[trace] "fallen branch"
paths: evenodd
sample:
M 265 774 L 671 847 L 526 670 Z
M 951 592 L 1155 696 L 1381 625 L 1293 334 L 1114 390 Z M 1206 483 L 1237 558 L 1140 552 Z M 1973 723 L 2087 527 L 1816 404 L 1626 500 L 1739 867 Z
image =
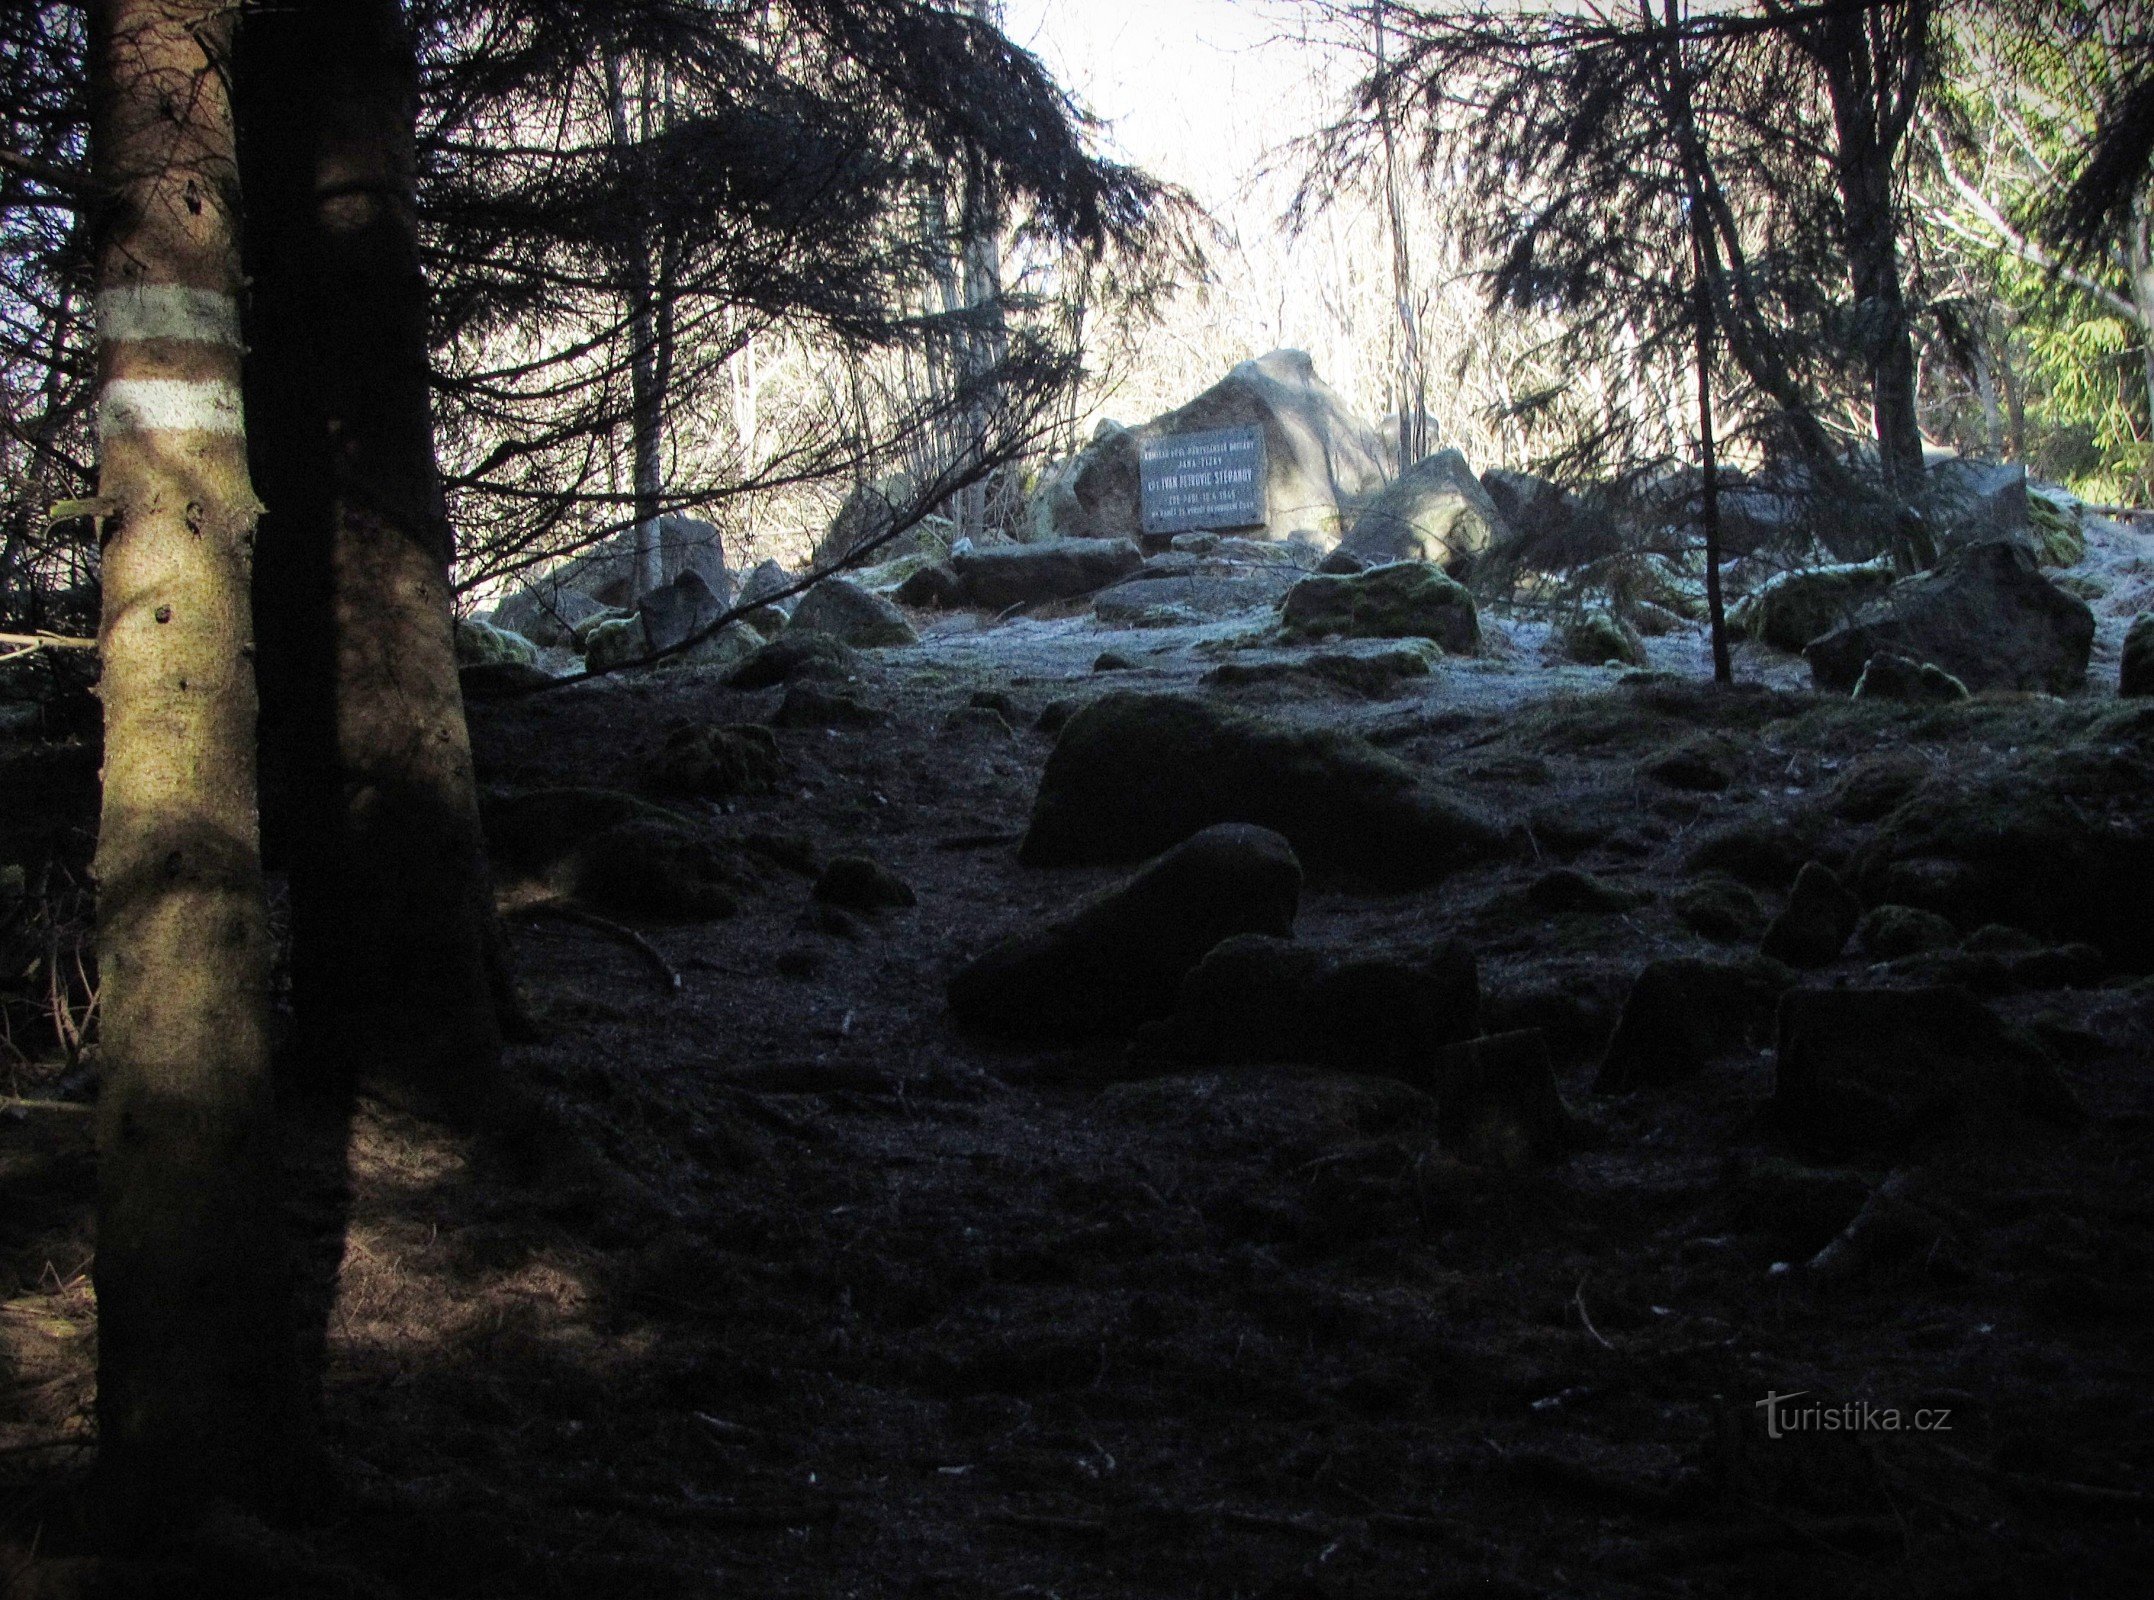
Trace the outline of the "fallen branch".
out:
M 679 993 L 684 986 L 681 974 L 656 946 L 635 930 L 581 907 L 554 901 L 542 901 L 519 909 L 528 915 L 548 915 L 592 929 L 629 946 L 645 958 L 669 992 Z
M 0 646 L 12 646 L 27 650 L 46 648 L 64 648 L 94 650 L 98 648 L 98 640 L 91 637 L 67 636 L 41 632 L 28 634 L 0 632 Z

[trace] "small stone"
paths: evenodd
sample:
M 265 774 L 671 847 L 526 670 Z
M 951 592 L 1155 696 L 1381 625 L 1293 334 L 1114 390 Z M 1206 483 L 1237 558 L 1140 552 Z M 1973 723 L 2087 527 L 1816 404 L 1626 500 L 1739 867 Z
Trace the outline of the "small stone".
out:
M 1298 901 L 1303 874 L 1287 840 L 1265 828 L 1229 824 L 1206 828 L 1147 864 L 1133 877 L 1040 928 L 1011 936 L 969 964 L 949 981 L 951 1010 L 965 1023 L 1003 1036 L 1041 1040 L 1071 1040 L 1125 1032 L 1173 1012 L 1184 976 L 1219 942 L 1240 933 L 1289 934 Z
M 1036 730 L 1043 733 L 1057 734 L 1080 709 L 1080 702 L 1073 699 L 1057 699 L 1044 706 L 1034 724 Z
M 940 732 L 947 738 L 961 738 L 982 735 L 997 739 L 1008 739 L 1015 731 L 1000 712 L 992 708 L 974 705 L 957 708 L 945 718 Z
M 795 946 L 780 952 L 775 961 L 776 970 L 782 975 L 800 979 L 810 978 L 818 974 L 828 961 L 824 952 L 808 946 Z
M 1000 715 L 1008 725 L 1014 728 L 1025 720 L 1024 709 L 1016 697 L 1003 690 L 983 689 L 972 692 L 968 702 L 970 706 L 994 711 Z
M 1132 670 L 1137 666 L 1136 662 L 1122 652 L 1111 650 L 1101 652 L 1095 660 L 1091 669 L 1095 672 L 1106 672 Z
M 872 859 L 864 857 L 839 857 L 830 862 L 813 887 L 812 896 L 817 901 L 857 911 L 910 907 L 917 903 L 916 893 L 905 881 Z
M 711 800 L 723 800 L 745 793 L 768 792 L 783 768 L 775 739 L 767 728 L 756 725 L 719 727 L 703 724 L 687 724 L 672 729 L 647 771 L 647 780 L 654 788 Z
M 1629 667 L 1647 666 L 1647 657 L 1643 643 L 1636 631 L 1607 609 L 1594 609 L 1574 620 L 1563 629 L 1560 643 L 1565 658 L 1579 664 L 1595 666 L 1616 662 Z
M 1801 1146 L 1832 1156 L 1882 1155 L 1892 1158 L 1940 1139 L 2014 1132 L 2028 1116 L 2068 1123 L 2079 1118 L 2079 1106 L 2051 1061 L 2032 1041 L 2006 1025 L 1963 988 L 1933 987 L 1912 989 L 1793 989 L 1781 998 L 1778 1017 L 1776 1080 L 1771 1114 L 1778 1129 Z
M 789 631 L 759 649 L 726 679 L 731 688 L 759 689 L 791 682 L 795 678 L 813 676 L 844 678 L 859 668 L 860 657 L 832 635 L 810 630 Z
M 1670 1086 L 1695 1076 L 1717 1057 L 1747 1047 L 1762 1047 L 1771 1037 L 1777 1000 L 1796 981 L 1794 973 L 1777 961 L 1755 956 L 1748 961 L 1723 963 L 1687 958 L 1652 961 L 1640 972 L 1626 1001 L 1593 1087 L 1596 1093 L 1626 1093 L 1645 1088 Z
M 1970 699 L 1968 687 L 1956 677 L 1931 664 L 1889 652 L 1880 652 L 1869 659 L 1851 694 L 1856 700 L 1887 700 L 1913 703 L 1944 704 Z
M 789 728 L 859 728 L 877 725 L 883 720 L 882 713 L 854 696 L 807 679 L 788 683 L 784 697 L 773 719 L 774 726 Z
M 1854 937 L 1860 950 L 1878 960 L 1891 960 L 1925 951 L 1952 948 L 1958 941 L 1958 933 L 1949 920 L 1935 913 L 1903 905 L 1887 904 L 1873 908 L 1860 920 Z
M 1860 902 L 1823 864 L 1813 861 L 1804 865 L 1797 875 L 1788 905 L 1768 930 L 1760 948 L 1764 954 L 1797 967 L 1816 968 L 1837 960 L 1863 915 Z
M 1547 1043 L 1538 1030 L 1525 1029 L 1451 1045 L 1437 1055 L 1434 1071 L 1438 1139 L 1442 1146 L 1474 1164 L 1513 1168 L 1559 1156 L 1579 1146 L 1583 1129 L 1556 1088 Z
M 1759 939 L 1768 921 L 1764 906 L 1755 893 L 1738 881 L 1714 874 L 1682 888 L 1673 898 L 1672 907 L 1679 919 L 1700 935 L 1725 943 L 1746 943 Z
M 2118 692 L 2121 697 L 2142 697 L 2154 695 L 2154 611 L 2137 616 L 2127 629 L 2122 650 Z
M 1705 735 L 1684 742 L 1646 763 L 1643 768 L 1646 775 L 1669 787 L 1692 792 L 1725 792 L 1734 782 L 1740 765 L 1741 753 L 1725 736 Z
M 1534 880 L 1525 891 L 1525 900 L 1534 908 L 1547 913 L 1616 914 L 1633 909 L 1643 902 L 1641 894 L 1625 890 L 1578 870 L 1565 868 L 1550 870 Z

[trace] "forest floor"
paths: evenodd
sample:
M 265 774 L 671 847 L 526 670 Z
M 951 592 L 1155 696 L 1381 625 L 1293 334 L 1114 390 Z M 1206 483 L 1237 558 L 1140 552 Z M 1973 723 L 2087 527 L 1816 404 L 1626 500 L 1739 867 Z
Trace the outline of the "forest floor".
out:
M 547 916 L 513 919 L 516 961 L 541 1033 L 512 1059 L 588 1156 L 534 1177 L 488 1145 L 362 1100 L 337 1159 L 296 1169 L 339 1224 L 324 1244 L 342 1262 L 327 1328 L 326 1427 L 350 1491 L 330 1520 L 294 1531 L 226 1527 L 196 1573 L 127 1592 L 448 1597 L 743 1595 L 901 1597 L 1990 1596 L 2146 1594 L 2154 1529 L 2154 987 L 2133 974 L 1994 1001 L 2051 1045 L 2089 1117 L 1923 1157 L 1919 1238 L 1847 1279 L 1807 1271 L 1887 1172 L 1795 1160 L 1760 1119 L 1775 1073 L 1767 1039 L 1671 1089 L 1595 1097 L 1591 1075 L 1632 978 L 1657 956 L 1740 956 L 1675 913 L 1704 837 L 1801 838 L 1828 860 L 1860 845 L 1860 785 L 1991 775 L 2083 746 L 2105 703 L 2006 698 L 1921 710 L 1814 697 L 1781 658 L 1743 657 L 1744 690 L 1531 661 L 1449 662 L 1383 700 L 1304 682 L 1198 690 L 1202 637 L 1050 619 L 986 631 L 947 622 L 918 649 L 869 652 L 852 690 L 883 714 L 872 728 L 780 730 L 777 788 L 706 810 L 712 830 L 784 835 L 798 861 L 868 854 L 914 888 L 918 905 L 844 920 L 816 912 L 806 875 L 773 868 L 724 920 L 638 926 L 683 983 L 607 930 Z M 1182 688 L 1288 721 L 1352 728 L 1524 829 L 1519 853 L 1408 894 L 1313 877 L 1296 937 L 1375 952 L 1457 935 L 1478 952 L 1486 1028 L 1541 1026 L 1588 1147 L 1547 1165 L 1474 1167 L 1438 1145 L 1428 1096 L 1384 1078 L 1285 1066 L 1160 1073 L 1113 1043 L 1059 1051 L 994 1046 L 952 1026 L 943 985 L 970 956 L 1125 874 L 1021 867 L 1015 853 L 1053 737 L 1031 727 L 1047 703 L 1115 688 Z M 87 1116 L 17 1110 L 0 1125 L 0 1595 L 87 1593 L 95 1568 L 66 1559 L 65 1503 L 86 1462 L 93 1355 Z M 473 712 L 483 782 L 636 788 L 670 724 L 768 722 L 779 700 L 686 669 L 622 676 Z M 1522 890 L 1559 859 L 1645 897 L 1623 912 L 1535 911 Z M 1761 1400 L 1896 1407 L 1902 1428 L 1768 1435 Z M 1677 746 L 1725 763 L 1725 788 L 1672 788 L 1649 771 Z M 1851 952 L 1806 983 L 1864 982 L 1869 958 Z M 1659 664 L 1692 666 L 1695 641 L 1655 641 Z M 1091 672 L 1108 645 L 1139 665 Z

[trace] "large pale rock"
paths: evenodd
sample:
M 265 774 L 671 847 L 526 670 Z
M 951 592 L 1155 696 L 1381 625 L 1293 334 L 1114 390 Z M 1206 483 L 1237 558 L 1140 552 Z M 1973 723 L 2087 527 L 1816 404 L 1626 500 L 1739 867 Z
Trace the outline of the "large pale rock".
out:
M 1285 727 L 1184 696 L 1117 691 L 1103 696 L 1069 719 L 1047 764 L 1019 859 L 1034 865 L 1097 864 L 1138 859 L 1215 822 L 1247 822 L 1285 834 L 1305 863 L 1349 870 L 1399 887 L 1426 884 L 1463 865 L 1503 850 L 1503 829 L 1466 803 L 1424 784 L 1418 771 L 1349 734 Z
M 1317 375 L 1307 354 L 1294 350 L 1279 350 L 1236 366 L 1224 380 L 1183 406 L 1132 429 L 1104 425 L 1077 459 L 1044 486 L 1040 522 L 1056 537 L 1136 538 L 1142 531 L 1138 460 L 1140 444 L 1152 438 L 1253 424 L 1264 430 L 1268 478 L 1268 517 L 1257 537 L 1281 541 L 1304 529 L 1325 547 L 1338 542 L 1360 506 L 1384 488 L 1383 448 L 1373 433 Z
M 1077 1039 L 1126 1031 L 1172 1012 L 1184 978 L 1215 945 L 1236 934 L 1260 933 L 1283 936 L 1290 932 L 1302 883 L 1300 866 L 1286 839 L 1265 828 L 1229 825 L 1206 828 L 1154 860 L 1131 878 L 1044 927 L 1013 936 L 976 959 L 949 981 L 950 1008 L 963 1023 L 1005 1036 L 1035 1039 Z
M 995 611 L 1081 596 L 1107 588 L 1144 566 L 1144 556 L 1131 538 L 1064 538 L 1031 545 L 998 546 L 954 552 L 950 561 L 962 602 Z
M 1896 583 L 1843 626 L 1810 643 L 1803 651 L 1818 687 L 1833 692 L 1850 693 L 1873 655 L 1888 652 L 1931 664 L 1952 675 L 1972 691 L 2003 689 L 2071 693 L 2083 685 L 2096 627 L 2090 608 L 2040 575 L 2033 554 L 2015 543 L 1996 541 L 1952 549 L 1934 569 Z
M 1289 637 L 1349 637 L 1426 638 L 1452 654 L 1471 655 L 1478 649 L 1480 637 L 1476 610 L 1467 589 L 1434 567 L 1415 561 L 1398 561 L 1351 576 L 1315 575 L 1303 579 L 1286 595 L 1281 618 L 1282 631 Z
M 854 648 L 912 645 L 919 641 L 916 633 L 893 602 L 846 579 L 828 577 L 806 593 L 793 613 L 791 629 L 822 632 Z
M 1450 448 L 1425 459 L 1404 473 L 1361 512 L 1341 547 L 1345 553 L 1371 565 L 1413 560 L 1465 571 L 1474 560 L 1498 544 L 1509 542 L 1514 535 L 1496 504 L 1459 451 Z

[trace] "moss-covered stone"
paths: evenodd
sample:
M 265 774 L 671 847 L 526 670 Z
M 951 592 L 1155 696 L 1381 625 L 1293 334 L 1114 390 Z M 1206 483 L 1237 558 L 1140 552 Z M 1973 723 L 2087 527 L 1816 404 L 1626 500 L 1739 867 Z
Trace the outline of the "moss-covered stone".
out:
M 648 780 L 654 788 L 704 799 L 721 800 L 745 793 L 767 792 L 783 769 L 775 739 L 768 729 L 754 724 L 728 727 L 691 724 L 673 728 L 648 770 Z
M 823 632 L 854 648 L 896 647 L 918 644 L 918 635 L 892 601 L 847 579 L 827 578 L 806 593 L 793 613 L 792 628 Z
M 1608 609 L 1590 609 L 1564 626 L 1560 638 L 1561 649 L 1566 659 L 1583 665 L 1599 665 L 1614 661 L 1632 667 L 1643 667 L 1648 663 L 1643 641 L 1633 628 Z
M 1794 973 L 1778 961 L 1756 956 L 1745 961 L 1721 962 L 1683 958 L 1649 962 L 1631 988 L 1594 1085 L 1596 1093 L 1621 1093 L 1676 1084 L 1696 1075 L 1717 1056 L 1740 1049 L 1761 1047 L 1771 1039 L 1776 1001 L 1796 980 Z
M 1437 568 L 1418 561 L 1403 561 L 1375 567 L 1351 576 L 1311 575 L 1289 590 L 1282 607 L 1282 633 L 1290 639 L 1332 636 L 1429 639 L 1452 654 L 1469 655 L 1479 649 L 1480 633 L 1477 614 L 1469 591 Z
M 1042 777 L 1021 859 L 1035 865 L 1102 863 L 1142 858 L 1217 822 L 1248 822 L 1285 834 L 1306 864 L 1356 871 L 1391 884 L 1418 885 L 1505 849 L 1503 831 L 1493 820 L 1459 800 L 1422 783 L 1419 772 L 1358 738 L 1329 730 L 1290 729 L 1185 696 L 1117 691 L 1095 701 L 1067 723 Z
M 470 618 L 458 618 L 455 623 L 454 643 L 456 660 L 459 666 L 506 663 L 528 666 L 537 665 L 538 648 L 532 641 L 515 632 Z
M 753 689 L 772 687 L 803 677 L 846 678 L 860 666 L 858 655 L 834 636 L 815 630 L 799 629 L 789 631 L 755 651 L 726 681 L 734 688 Z
M 1885 700 L 1921 704 L 1951 704 L 1971 698 L 1965 683 L 1934 665 L 1890 652 L 1880 652 L 1869 659 L 1851 694 L 1857 700 Z
M 1796 967 L 1821 967 L 1836 959 L 1852 936 L 1862 914 L 1861 902 L 1821 862 L 1807 862 L 1797 874 L 1788 905 L 1768 930 L 1761 947 L 1764 954 Z
M 1725 943 L 1747 943 L 1758 939 L 1768 923 L 1764 905 L 1752 890 L 1730 877 L 1709 875 L 1683 887 L 1672 897 L 1672 908 L 1683 923 L 1704 937 Z
M 1008 1037 L 1042 1040 L 1076 1039 L 1123 1032 L 1173 1012 L 1185 976 L 1215 945 L 1239 933 L 1290 934 L 1302 884 L 1300 865 L 1285 838 L 1259 826 L 1219 826 L 1202 829 L 1130 878 L 1043 927 L 1013 936 L 970 963 L 951 980 L 947 991 L 953 1012 L 968 1025 Z
M 766 641 L 760 631 L 737 619 L 676 654 L 662 658 L 657 664 L 666 669 L 698 668 L 720 673 L 730 672 L 759 650 Z
M 2154 696 L 2154 611 L 2139 615 L 2127 630 L 2122 651 L 2118 692 L 2121 697 Z
M 1793 654 L 1846 620 L 1860 605 L 1889 589 L 1895 577 L 1889 557 L 1870 562 L 1822 566 L 1778 574 L 1729 609 L 1728 622 L 1731 632 L 1760 641 L 1774 649 Z
M 1864 953 L 1878 960 L 1892 960 L 1930 950 L 1951 949 L 1958 941 L 1957 931 L 1949 920 L 1928 910 L 1887 903 L 1870 909 L 1858 925 L 1855 936 L 1857 945 Z
M 648 641 L 640 617 L 627 617 L 604 621 L 591 628 L 584 638 L 586 669 L 594 672 L 621 666 L 643 659 L 649 652 Z
M 2039 563 L 2049 566 L 2073 566 L 2086 558 L 2086 542 L 2083 523 L 2084 507 L 2076 501 L 2067 503 L 2030 491 L 2027 496 L 2028 519 Z

